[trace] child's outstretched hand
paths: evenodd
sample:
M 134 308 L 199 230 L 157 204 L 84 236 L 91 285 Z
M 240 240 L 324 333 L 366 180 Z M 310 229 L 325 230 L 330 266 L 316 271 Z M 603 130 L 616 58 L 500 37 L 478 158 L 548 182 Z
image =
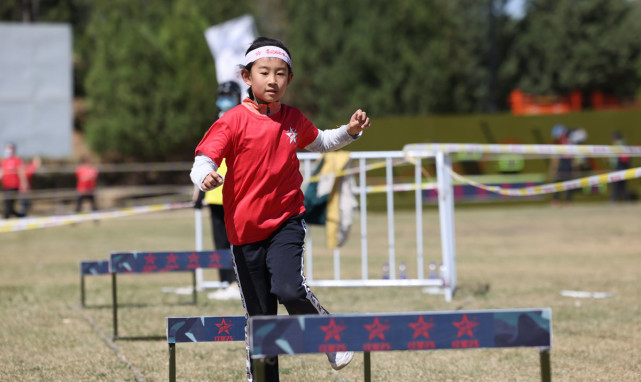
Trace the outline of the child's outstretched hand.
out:
M 201 185 L 201 189 L 204 191 L 209 191 L 223 184 L 224 183 L 224 179 L 221 175 L 214 171 L 213 171 L 207 175 L 203 181 Z
M 361 133 L 366 128 L 370 127 L 370 120 L 365 111 L 358 109 L 352 116 L 346 130 L 351 135 L 356 135 Z

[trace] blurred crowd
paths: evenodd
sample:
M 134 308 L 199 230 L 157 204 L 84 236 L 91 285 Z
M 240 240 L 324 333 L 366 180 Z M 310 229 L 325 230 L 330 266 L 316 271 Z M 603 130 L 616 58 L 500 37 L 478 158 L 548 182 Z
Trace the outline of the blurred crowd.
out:
M 32 177 L 41 169 L 42 163 L 41 158 L 37 156 L 28 161 L 23 160 L 17 153 L 17 146 L 13 143 L 6 143 L 4 149 L 0 172 L 3 196 L 3 218 L 8 219 L 15 216 L 19 218 L 28 216 L 33 200 L 31 193 L 32 189 Z M 87 156 L 82 158 L 75 170 L 76 184 L 76 213 L 80 213 L 84 202 L 89 201 L 92 211 L 96 211 L 97 207 L 94 193 L 97 185 L 98 169 L 91 163 L 91 159 Z
M 594 173 L 598 166 L 594 162 L 593 158 L 588 158 L 584 156 L 570 155 L 566 155 L 559 157 L 552 157 L 550 161 L 549 174 L 552 181 L 557 182 L 562 182 L 578 178 L 587 174 Z M 565 145 L 578 145 L 585 144 L 588 137 L 587 132 L 581 128 L 577 128 L 567 127 L 561 124 L 557 124 L 552 128 L 551 135 L 554 144 Z M 627 187 L 627 180 L 615 182 L 610 185 L 610 201 L 615 202 L 628 201 L 633 198 Z M 630 157 L 626 155 L 621 155 L 609 158 L 609 163 L 610 171 L 616 171 L 625 170 L 630 168 Z M 565 190 L 567 191 L 555 193 L 552 198 L 552 206 L 568 205 L 572 202 L 573 194 L 576 190 Z M 611 135 L 611 145 L 627 145 L 620 131 L 614 130 Z M 598 191 L 605 190 L 605 185 L 597 185 Z

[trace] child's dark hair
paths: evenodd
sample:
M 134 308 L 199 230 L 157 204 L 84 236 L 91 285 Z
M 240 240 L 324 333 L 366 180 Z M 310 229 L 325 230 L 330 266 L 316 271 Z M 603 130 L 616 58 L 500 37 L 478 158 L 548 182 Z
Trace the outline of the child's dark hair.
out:
M 246 51 L 245 55 L 246 54 L 255 49 L 260 48 L 266 46 L 275 46 L 283 49 L 291 58 L 291 54 L 285 44 L 281 41 L 276 39 L 265 37 L 257 37 L 252 43 Z M 254 61 L 245 66 L 240 64 L 240 69 L 243 70 L 251 71 L 251 66 L 252 68 Z M 255 98 L 250 87 L 247 91 L 250 99 L 254 100 Z M 288 63 L 288 69 L 290 73 L 293 73 L 292 68 Z

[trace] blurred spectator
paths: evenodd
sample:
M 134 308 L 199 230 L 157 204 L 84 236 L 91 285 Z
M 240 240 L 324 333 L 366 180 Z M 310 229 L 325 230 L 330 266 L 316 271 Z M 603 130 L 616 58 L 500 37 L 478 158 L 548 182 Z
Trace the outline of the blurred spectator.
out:
M 572 129 L 568 130 L 568 139 L 571 145 L 572 144 L 584 144 L 587 140 L 588 135 L 586 130 L 581 128 L 575 128 L 577 129 Z
M 626 201 L 631 199 L 627 189 L 627 181 L 621 181 L 612 183 L 611 200 L 613 202 Z M 630 157 L 624 154 L 616 157 L 610 158 L 610 164 L 613 170 L 617 171 L 630 169 Z M 620 131 L 614 131 L 611 136 L 612 144 L 624 146 L 626 144 Z
M 549 172 L 553 182 L 562 182 L 572 179 L 574 171 L 574 163 L 572 155 L 563 155 L 561 156 L 556 156 L 551 158 Z M 558 124 L 552 128 L 552 137 L 554 144 L 565 145 L 570 144 L 569 137 L 569 131 L 564 125 Z M 564 199 L 562 196 L 562 192 L 553 193 L 552 206 L 559 206 L 563 203 L 569 205 L 572 200 L 572 190 L 566 190 Z
M 76 186 L 77 202 L 76 209 L 76 213 L 81 213 L 83 201 L 86 200 L 90 201 L 92 211 L 96 211 L 97 207 L 95 199 L 95 195 L 96 183 L 98 175 L 98 170 L 91 162 L 89 156 L 85 156 L 81 159 L 81 163 L 77 166 L 75 171 L 77 183 Z
M 197 194 L 195 208 L 201 208 L 203 199 L 209 207 L 210 213 L 214 248 L 219 250 L 224 249 L 229 249 L 231 246 L 227 236 L 224 220 L 224 215 L 222 189 L 224 185 L 213 190 L 206 192 L 201 191 L 196 188 Z M 216 104 L 219 109 L 219 118 L 228 110 L 240 104 L 241 100 L 241 90 L 238 84 L 233 81 L 223 82 L 219 87 Z M 241 300 L 240 290 L 236 281 L 235 271 L 232 269 L 219 269 L 219 278 L 221 282 L 226 282 L 230 286 L 208 294 L 208 298 L 219 300 Z M 227 170 L 224 158 L 217 172 L 224 177 Z
M 456 156 L 463 170 L 463 173 L 467 175 L 479 175 L 483 173 L 480 162 L 484 153 L 470 152 L 457 152 Z
M 575 155 L 573 158 L 573 166 L 572 166 L 575 171 L 575 177 L 579 177 L 586 176 L 591 174 L 593 170 L 593 166 L 590 162 L 589 158 L 583 155 Z M 588 137 L 587 130 L 580 128 L 576 128 L 574 129 L 568 129 L 567 135 L 569 144 L 581 145 L 586 143 Z
M 201 208 L 203 199 L 209 207 L 213 240 L 215 249 L 219 250 L 224 249 L 230 249 L 231 245 L 228 239 L 224 219 L 224 209 L 222 203 L 222 189 L 224 185 L 208 192 L 203 192 L 197 189 L 198 193 L 195 208 Z M 208 294 L 208 299 L 225 300 L 240 300 L 240 290 L 236 281 L 235 271 L 232 269 L 219 269 L 219 281 L 228 283 L 228 286 L 215 292 Z M 227 170 L 225 160 L 223 160 L 217 172 L 224 177 Z
M 34 175 L 39 169 L 41 166 L 41 158 L 36 155 L 29 163 L 25 168 L 25 186 L 20 192 L 19 198 L 20 198 L 22 209 L 22 215 L 27 216 L 32 204 L 31 196 L 30 194 L 32 187 L 32 179 Z
M 4 219 L 8 219 L 12 216 L 23 217 L 23 214 L 19 212 L 15 209 L 15 204 L 19 191 L 24 189 L 26 185 L 26 179 L 23 162 L 16 154 L 16 146 L 12 143 L 7 143 L 4 149 L 4 156 L 1 163 L 0 177 L 2 178 L 2 185 L 4 204 Z
M 502 154 L 497 157 L 497 161 L 498 169 L 499 173 L 504 174 L 517 174 L 522 172 L 525 166 L 525 160 L 523 155 L 519 154 L 511 153 L 506 154 Z M 498 142 L 501 144 L 523 144 L 520 140 L 513 138 L 508 138 Z

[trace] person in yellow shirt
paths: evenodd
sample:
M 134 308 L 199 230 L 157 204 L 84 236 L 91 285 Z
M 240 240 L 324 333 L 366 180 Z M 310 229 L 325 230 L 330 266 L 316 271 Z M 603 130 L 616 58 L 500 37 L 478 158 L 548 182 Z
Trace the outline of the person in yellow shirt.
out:
M 227 236 L 224 219 L 223 198 L 222 192 L 223 186 L 207 192 L 200 191 L 196 200 L 195 208 L 201 208 L 203 200 L 209 207 L 211 220 L 214 248 L 219 250 L 224 249 L 230 249 L 231 246 Z M 240 104 L 241 92 L 240 86 L 234 81 L 223 82 L 219 87 L 216 104 L 220 111 L 219 118 L 228 110 L 237 105 Z M 208 298 L 220 300 L 240 300 L 241 298 L 239 289 L 234 269 L 219 269 L 219 277 L 221 282 L 227 282 L 230 286 L 208 294 Z M 225 160 L 223 160 L 218 170 L 219 175 L 225 177 L 227 169 Z
M 224 209 L 222 203 L 222 186 L 210 191 L 204 193 L 204 201 L 209 205 L 214 245 L 216 249 L 228 249 L 231 247 L 227 237 L 224 219 Z M 234 269 L 219 269 L 219 275 L 220 281 L 229 283 L 228 287 L 209 294 L 207 298 L 221 300 L 240 300 L 241 298 L 239 289 Z M 227 168 L 224 159 L 218 171 L 221 176 L 225 176 Z

